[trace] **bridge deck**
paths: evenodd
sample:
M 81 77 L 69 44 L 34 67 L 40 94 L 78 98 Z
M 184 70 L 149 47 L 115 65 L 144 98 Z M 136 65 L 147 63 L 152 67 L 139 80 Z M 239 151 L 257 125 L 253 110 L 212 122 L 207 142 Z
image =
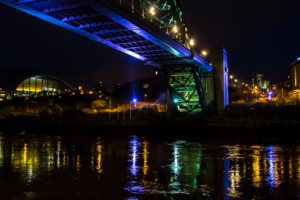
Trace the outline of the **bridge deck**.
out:
M 211 71 L 212 67 L 200 55 L 196 53 L 192 59 L 190 50 L 185 46 L 170 36 L 137 13 L 133 13 L 121 5 L 107 0 L 0 0 L 0 2 L 57 25 L 77 33 L 118 50 L 144 61 L 149 64 L 159 67 L 163 65 L 183 63 L 187 63 L 197 65 L 204 71 Z

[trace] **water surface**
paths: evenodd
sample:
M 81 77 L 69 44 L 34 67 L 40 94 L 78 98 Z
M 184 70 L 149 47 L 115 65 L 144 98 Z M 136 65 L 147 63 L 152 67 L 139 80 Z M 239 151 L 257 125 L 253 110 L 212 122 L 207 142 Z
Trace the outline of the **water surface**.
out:
M 267 139 L 267 141 L 275 140 L 271 142 L 239 144 L 240 142 L 220 142 L 214 143 L 200 138 L 182 139 L 172 137 L 160 139 L 147 136 L 125 135 L 109 135 L 83 133 L 74 135 L 33 133 L 19 131 L 21 132 L 0 132 L 0 185 L 1 199 L 137 199 L 141 200 L 160 199 L 299 199 L 300 167 L 300 146 L 295 144 L 291 145 L 276 144 L 276 139 Z

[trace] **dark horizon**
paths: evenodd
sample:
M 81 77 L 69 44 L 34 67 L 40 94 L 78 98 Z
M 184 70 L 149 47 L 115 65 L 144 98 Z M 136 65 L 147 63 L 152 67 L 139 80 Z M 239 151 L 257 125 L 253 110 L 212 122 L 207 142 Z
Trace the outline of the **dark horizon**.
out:
M 292 64 L 300 55 L 300 39 L 298 35 L 300 18 L 296 16 L 300 8 L 300 2 L 295 0 L 287 2 L 276 2 L 269 0 L 247 2 L 211 0 L 213 1 L 181 1 L 182 7 L 191 36 L 196 42 L 195 49 L 199 52 L 210 49 L 215 46 L 223 45 L 228 51 L 229 72 L 239 79 L 251 80 L 252 74 L 261 73 L 268 80 L 282 79 L 283 75 L 290 73 Z M 123 83 L 142 78 L 152 77 L 153 67 L 144 65 L 141 61 L 84 37 L 0 3 L 0 24 L 3 30 L 0 34 L 1 46 L 0 50 L 1 60 L 0 66 L 12 68 L 29 68 L 42 71 L 48 74 L 56 76 L 65 80 L 75 87 L 80 85 L 87 89 L 91 89 L 101 80 L 111 89 L 115 83 Z

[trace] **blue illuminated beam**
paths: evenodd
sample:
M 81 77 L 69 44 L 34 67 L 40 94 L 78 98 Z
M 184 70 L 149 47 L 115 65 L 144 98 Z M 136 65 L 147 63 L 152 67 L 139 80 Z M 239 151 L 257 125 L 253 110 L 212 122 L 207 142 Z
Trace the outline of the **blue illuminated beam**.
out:
M 107 40 L 101 38 L 96 35 L 87 32 L 83 30 L 79 29 L 60 20 L 54 18 L 44 13 L 40 12 L 25 5 L 19 3 L 12 0 L 0 0 L 0 2 L 24 12 L 28 13 L 29 14 L 56 25 L 69 30 L 86 37 L 103 44 L 111 47 L 119 51 L 123 52 L 141 60 L 145 60 L 148 58 L 146 58 L 126 49 L 119 46 Z

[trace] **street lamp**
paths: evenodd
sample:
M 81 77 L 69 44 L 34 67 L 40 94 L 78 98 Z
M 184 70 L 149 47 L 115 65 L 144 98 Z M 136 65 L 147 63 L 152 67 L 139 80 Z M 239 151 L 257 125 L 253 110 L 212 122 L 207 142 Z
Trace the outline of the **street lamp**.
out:
M 202 51 L 202 55 L 205 57 L 207 54 L 207 52 L 206 51 Z
M 237 82 L 237 79 L 233 80 L 236 82 Z
M 130 121 L 132 117 L 131 112 L 131 100 L 130 103 Z M 136 107 L 136 103 L 137 101 L 134 97 L 133 101 L 135 104 Z
M 233 79 L 233 75 L 230 75 L 230 79 Z
M 155 15 L 155 8 L 153 7 L 150 8 L 150 13 L 151 15 Z
M 178 30 L 177 26 L 174 26 L 173 30 L 176 34 L 178 31 Z
M 193 46 L 195 45 L 195 43 L 193 39 L 190 40 L 190 45 Z

